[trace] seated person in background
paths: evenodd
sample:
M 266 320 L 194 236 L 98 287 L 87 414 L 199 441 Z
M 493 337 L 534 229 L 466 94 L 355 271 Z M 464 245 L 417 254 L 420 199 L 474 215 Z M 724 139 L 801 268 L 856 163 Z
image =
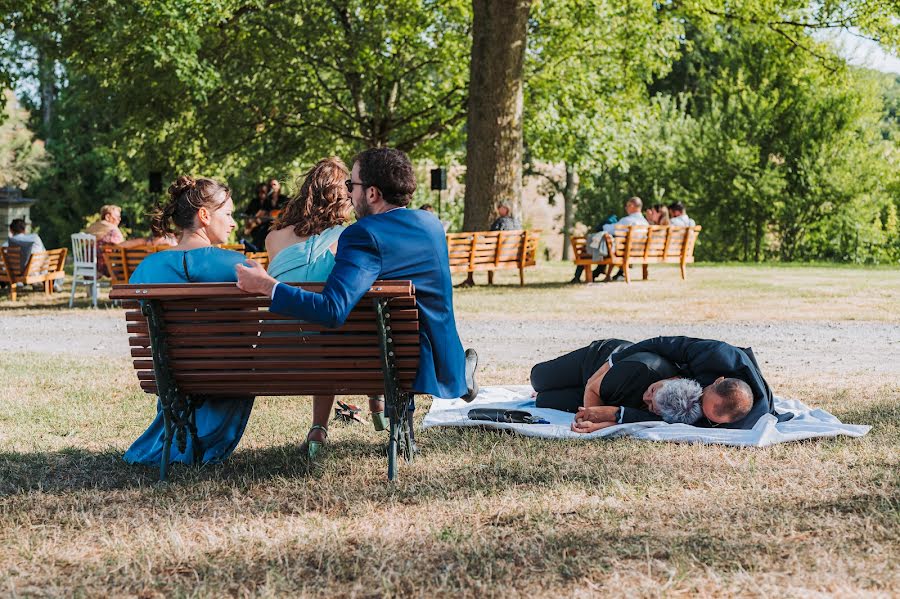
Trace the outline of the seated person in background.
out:
M 791 414 L 777 414 L 774 409 L 774 395 L 761 373 L 752 350 L 737 347 L 721 341 L 674 336 L 652 338 L 621 349 L 615 353 L 611 353 L 605 364 L 596 371 L 588 385 L 602 379 L 618 362 L 627 360 L 636 354 L 650 353 L 677 365 L 677 375 L 696 380 L 703 388 L 701 399 L 703 417 L 695 425 L 703 427 L 720 426 L 724 428 L 751 429 L 764 414 L 773 414 L 781 421 L 791 419 Z M 590 407 L 600 401 L 586 391 L 584 420 L 595 421 Z M 596 419 L 604 423 L 607 419 L 607 414 L 598 414 Z
M 100 210 L 100 220 L 92 223 L 84 232 L 94 235 L 97 240 L 97 260 L 98 272 L 102 275 L 109 276 L 109 272 L 105 263 L 103 250 L 105 246 L 115 245 L 121 247 L 133 247 L 146 244 L 146 240 L 140 238 L 127 241 L 119 226 L 122 220 L 122 214 L 121 207 L 114 205 L 103 205 Z
M 617 225 L 650 225 L 642 212 L 642 201 L 638 196 L 633 196 L 626 201 L 625 206 L 626 216 L 620 219 L 614 224 L 603 225 L 603 232 L 613 235 Z M 605 240 L 598 238 L 599 254 L 598 258 L 608 256 L 610 251 L 606 246 Z M 612 280 L 620 280 L 624 278 L 624 274 L 621 267 L 616 274 L 612 277 Z
M 661 204 L 656 204 L 646 209 L 646 220 L 652 225 L 658 225 L 662 226 L 670 224 L 670 219 L 668 207 Z
M 236 224 L 232 217 L 233 204 L 228 187 L 211 179 L 195 179 L 183 175 L 170 186 L 168 203 L 153 216 L 151 227 L 155 237 L 170 233 L 172 223 L 180 231 L 178 245 L 169 250 L 148 255 L 140 264 L 130 279 L 131 284 L 157 283 L 236 282 L 235 266 L 244 260 L 244 254 L 211 246 L 227 242 Z M 197 432 L 204 451 L 202 458 L 203 463 L 217 463 L 227 458 L 237 445 L 243 433 L 253 405 L 252 396 L 244 400 L 207 397 L 196 413 Z M 158 410 L 157 416 L 146 431 L 133 443 L 124 456 L 126 462 L 158 465 L 162 456 L 165 429 L 162 413 Z M 173 462 L 192 463 L 193 443 L 189 436 L 185 453 L 178 452 L 177 446 L 172 448 L 171 458 Z
M 511 209 L 509 203 L 505 202 L 501 202 L 497 208 L 498 217 L 493 222 L 490 226 L 490 231 L 496 231 L 519 230 L 522 228 L 521 222 L 516 218 L 511 215 Z
M 687 215 L 684 204 L 681 202 L 674 202 L 668 206 L 670 217 L 670 224 L 674 226 L 695 226 L 695 221 Z
M 663 419 L 668 422 L 692 423 L 701 417 L 699 402 L 701 391 L 697 382 L 676 378 L 678 368 L 666 359 L 652 353 L 638 352 L 618 361 L 611 369 L 607 363 L 611 355 L 633 344 L 618 338 L 594 341 L 588 346 L 552 360 L 535 365 L 531 372 L 531 383 L 536 393 L 536 406 L 581 413 L 583 406 L 603 406 L 590 412 L 597 422 L 609 422 L 603 426 L 621 423 Z M 654 398 L 663 387 L 667 388 L 662 404 L 654 403 Z
M 7 241 L 3 243 L 3 247 L 13 246 L 17 246 L 21 248 L 21 265 L 24 268 L 31 254 L 47 251 L 40 237 L 35 233 L 27 233 L 27 225 L 24 219 L 18 218 L 12 220 L 9 225 L 9 237 Z
M 270 259 L 268 270 L 269 275 L 282 282 L 301 282 L 326 281 L 334 266 L 338 242 L 352 209 L 349 192 L 345 184 L 350 172 L 340 158 L 332 157 L 320 161 L 307 173 L 298 193 L 287 205 L 273 224 L 264 243 Z M 330 414 L 335 399 L 334 395 L 314 395 L 313 400 L 313 423 L 303 447 L 308 459 L 315 458 L 326 440 Z M 377 397 L 369 401 L 374 417 L 384 418 L 384 409 Z
M 249 243 L 245 240 L 245 244 L 252 245 L 251 251 L 263 251 L 266 236 L 269 230 L 270 214 L 276 207 L 269 202 L 269 188 L 267 183 L 261 183 L 256 186 L 256 195 L 242 213 L 246 218 L 242 233 L 246 237 L 250 237 Z

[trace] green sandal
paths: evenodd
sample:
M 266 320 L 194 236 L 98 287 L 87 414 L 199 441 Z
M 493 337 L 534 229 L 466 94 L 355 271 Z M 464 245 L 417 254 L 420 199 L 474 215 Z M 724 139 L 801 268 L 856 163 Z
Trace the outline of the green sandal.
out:
M 384 400 L 379 396 L 371 396 L 369 399 L 369 405 L 371 412 L 370 412 L 373 425 L 376 431 L 383 431 L 389 429 L 389 422 L 386 416 L 383 408 L 380 410 L 372 410 L 372 403 L 381 403 L 383 406 Z
M 327 440 L 328 431 L 326 427 L 314 424 L 311 427 L 307 435 L 307 439 L 300 447 L 301 451 L 309 461 L 314 461 L 323 448 L 325 443 L 326 442 L 322 441 L 309 440 L 309 433 L 315 430 L 322 430 Z

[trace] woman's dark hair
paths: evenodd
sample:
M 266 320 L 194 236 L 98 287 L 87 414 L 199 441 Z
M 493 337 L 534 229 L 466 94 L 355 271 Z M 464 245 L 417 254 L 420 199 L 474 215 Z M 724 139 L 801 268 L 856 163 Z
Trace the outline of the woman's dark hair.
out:
M 354 159 L 354 163 L 359 163 L 359 175 L 364 187 L 378 187 L 385 201 L 398 206 L 407 206 L 410 202 L 417 186 L 413 167 L 407 155 L 402 151 L 390 148 L 371 148 L 360 153 Z
M 183 231 L 193 227 L 195 217 L 200 208 L 204 207 L 211 211 L 216 210 L 226 203 L 230 195 L 230 189 L 223 184 L 211 179 L 203 178 L 195 179 L 189 176 L 182 176 L 169 186 L 168 192 L 170 199 L 164 206 L 151 213 L 151 232 L 154 237 L 161 237 L 173 233 L 172 225 Z M 218 195 L 224 191 L 224 199 L 219 200 Z
M 293 227 L 295 235 L 302 237 L 318 234 L 331 227 L 344 223 L 348 216 L 350 205 L 349 195 L 345 183 L 348 173 L 346 165 L 337 157 L 329 157 L 318 162 L 305 176 L 303 182 L 297 195 L 291 199 L 273 224 L 274 230 Z

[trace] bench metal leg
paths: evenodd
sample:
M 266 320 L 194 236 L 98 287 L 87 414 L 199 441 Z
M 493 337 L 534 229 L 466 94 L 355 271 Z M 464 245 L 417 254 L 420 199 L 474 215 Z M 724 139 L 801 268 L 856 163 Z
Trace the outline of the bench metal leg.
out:
M 173 429 L 172 420 L 169 408 L 163 407 L 164 426 L 165 430 L 160 467 L 160 482 L 167 482 L 168 473 L 171 455 L 171 448 L 173 440 Z
M 388 450 L 388 478 L 391 482 L 397 479 L 399 463 L 397 457 L 402 457 L 407 462 L 411 462 L 413 458 L 412 406 L 413 394 L 399 393 L 399 401 L 389 408 L 390 422 L 390 434 Z

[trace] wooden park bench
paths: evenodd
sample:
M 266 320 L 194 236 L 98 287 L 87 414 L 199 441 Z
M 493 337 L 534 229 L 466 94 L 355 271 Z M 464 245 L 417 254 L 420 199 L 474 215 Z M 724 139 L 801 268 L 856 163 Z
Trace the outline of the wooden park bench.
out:
M 67 248 L 54 249 L 41 252 L 32 252 L 23 266 L 22 261 L 22 247 L 12 245 L 0 248 L 0 282 L 9 283 L 10 299 L 14 302 L 17 298 L 17 284 L 31 285 L 42 283 L 46 294 L 52 296 L 54 281 L 65 277 L 64 266 L 67 253 Z
M 688 227 L 663 225 L 616 225 L 613 234 L 604 233 L 604 239 L 610 251 L 608 255 L 595 260 L 584 236 L 571 237 L 575 265 L 584 265 L 587 282 L 593 281 L 592 265 L 606 265 L 606 280 L 609 281 L 613 266 L 622 268 L 626 282 L 630 282 L 629 264 L 641 264 L 643 268 L 643 279 L 647 280 L 649 276 L 648 268 L 649 264 L 667 263 L 676 263 L 680 265 L 682 279 L 686 279 L 686 264 L 694 262 L 693 252 L 697 237 L 702 228 L 701 226 Z
M 488 231 L 447 234 L 450 272 L 469 272 L 488 271 L 488 284 L 493 284 L 494 271 L 501 269 L 519 269 L 520 285 L 524 285 L 524 268 L 536 265 L 537 247 L 541 230 L 514 230 L 512 231 Z
M 420 350 L 418 312 L 411 281 L 377 281 L 340 327 L 333 329 L 269 312 L 270 298 L 241 292 L 234 283 L 121 285 L 112 289 L 109 298 L 123 301 L 133 362 L 142 390 L 159 397 L 165 422 L 164 448 L 160 466 L 160 479 L 166 480 L 173 441 L 183 453 L 190 434 L 197 462 L 204 455 L 197 438 L 194 414 L 205 396 L 234 397 L 236 402 L 249 396 L 346 395 L 385 395 L 385 409 L 390 421 L 388 453 L 388 479 L 396 479 L 399 456 L 412 460 L 409 424 L 406 415 L 413 401 L 412 385 L 418 368 Z M 322 291 L 323 283 L 292 284 L 313 291 Z
M 102 248 L 107 269 L 113 286 L 127 284 L 140 263 L 149 255 L 169 248 L 169 246 L 144 245 L 125 248 L 113 245 L 107 245 Z

